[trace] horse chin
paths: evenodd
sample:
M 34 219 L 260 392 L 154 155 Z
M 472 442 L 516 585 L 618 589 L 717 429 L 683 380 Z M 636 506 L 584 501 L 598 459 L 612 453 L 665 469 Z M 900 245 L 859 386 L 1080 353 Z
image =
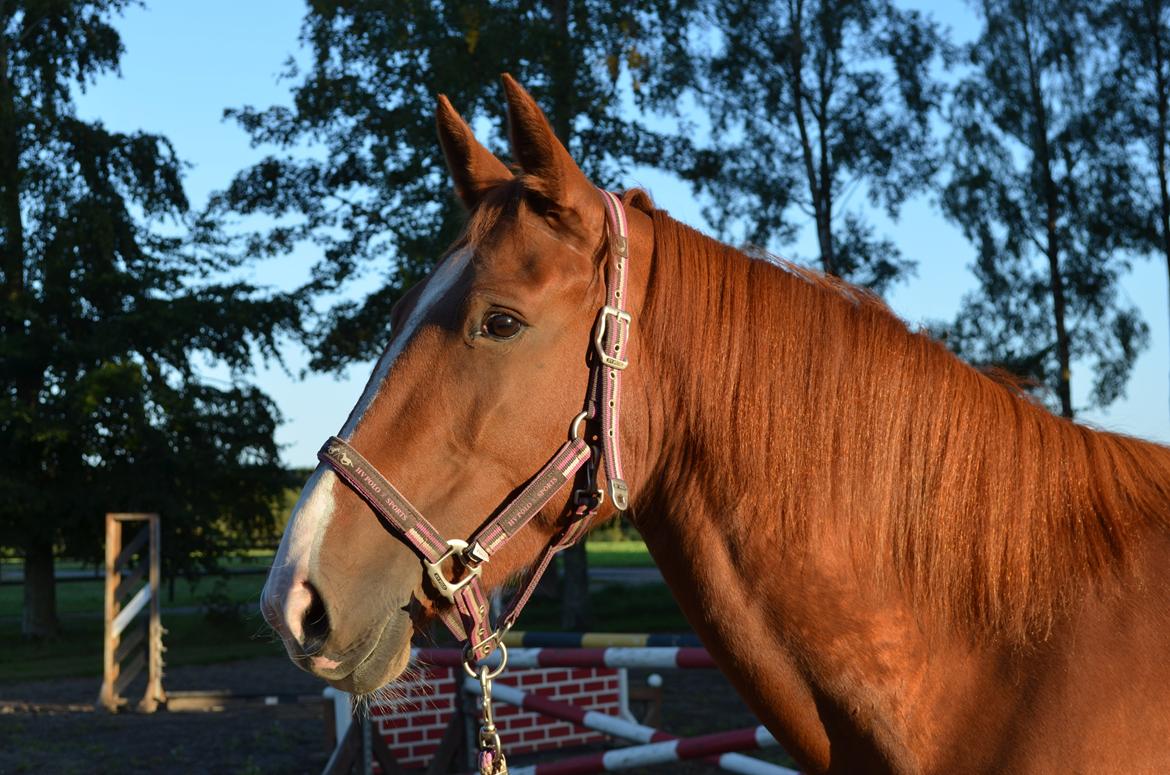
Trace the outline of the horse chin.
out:
M 394 616 L 386 625 L 370 653 L 346 676 L 335 679 L 326 679 L 334 687 L 355 695 L 369 695 L 394 680 L 404 672 L 410 660 L 410 643 L 412 632 L 412 626 L 409 618 L 404 616 Z

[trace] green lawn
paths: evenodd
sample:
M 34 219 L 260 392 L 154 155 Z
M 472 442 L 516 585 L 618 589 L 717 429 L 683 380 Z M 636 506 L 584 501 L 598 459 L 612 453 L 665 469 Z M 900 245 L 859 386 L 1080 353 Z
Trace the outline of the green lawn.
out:
M 264 579 L 262 575 L 208 576 L 194 583 L 176 578 L 173 599 L 164 581 L 162 598 L 167 663 L 173 665 L 209 663 L 284 652 L 274 640 L 259 616 L 258 603 Z M 101 581 L 59 583 L 57 588 L 59 613 L 62 621 L 62 636 L 53 642 L 25 642 L 19 634 L 22 588 L 18 585 L 0 586 L 0 636 L 7 645 L 0 659 L 0 682 L 69 676 L 100 676 L 104 585 Z M 666 587 L 659 584 L 635 586 L 610 585 L 592 592 L 590 598 L 595 631 L 628 632 L 675 632 L 689 629 Z M 587 546 L 590 564 L 596 567 L 648 567 L 654 565 L 641 541 L 590 541 Z M 527 630 L 559 630 L 559 602 L 555 600 L 533 600 L 525 611 L 519 626 Z M 269 563 L 269 558 L 251 558 L 251 562 Z M 175 608 L 188 609 L 180 612 L 166 610 Z
M 99 617 L 63 617 L 63 636 L 51 642 L 28 642 L 19 637 L 19 619 L 9 619 L 0 624 L 0 636 L 7 645 L 0 661 L 0 683 L 72 676 L 101 676 L 102 621 Z M 203 664 L 285 653 L 253 608 L 245 608 L 239 617 L 210 620 L 202 613 L 164 615 L 166 661 L 168 665 Z M 592 592 L 590 598 L 594 632 L 684 632 L 690 629 L 665 586 L 658 584 L 636 586 L 611 585 Z M 526 630 L 559 630 L 560 613 L 558 600 L 533 600 L 523 613 L 518 626 Z
M 264 581 L 263 575 L 206 577 L 193 583 L 183 579 L 175 580 L 173 600 L 164 581 L 162 599 L 167 663 L 174 665 L 216 662 L 284 652 L 272 639 L 258 612 L 260 592 Z M 0 636 L 7 645 L 0 659 L 0 682 L 67 676 L 100 675 L 104 586 L 101 581 L 59 583 L 57 587 L 58 609 L 63 632 L 58 639 L 46 642 L 29 642 L 21 638 L 19 632 L 22 588 L 18 585 L 0 586 Z M 188 609 L 181 613 L 167 612 L 168 608 Z
M 230 575 L 226 576 L 209 576 L 192 582 L 179 577 L 174 583 L 174 596 L 170 594 L 170 585 L 164 580 L 162 599 L 163 607 L 185 607 L 198 606 L 210 599 L 217 601 L 225 599 L 244 605 L 257 605 L 264 580 L 264 575 Z M 586 546 L 590 565 L 597 567 L 653 567 L 654 563 L 642 542 L 635 540 L 616 541 L 589 541 Z M 62 582 L 57 585 L 58 610 L 61 615 L 88 612 L 102 612 L 104 603 L 104 586 L 102 580 Z M 0 585 L 0 619 L 20 616 L 23 589 L 18 585 Z M 225 564 L 231 566 L 247 565 L 255 567 L 267 567 L 271 562 L 271 555 L 259 555 Z
M 225 596 L 233 602 L 242 604 L 259 603 L 259 597 L 264 581 L 264 575 L 246 575 L 242 576 L 208 576 L 193 582 L 181 578 L 175 580 L 173 598 L 170 594 L 169 584 L 164 580 L 162 587 L 162 603 L 164 607 L 181 607 L 198 606 L 205 602 L 217 602 Z M 104 606 L 104 584 L 101 580 L 61 582 L 57 584 L 58 613 L 63 616 L 85 612 L 100 614 Z M 22 586 L 14 584 L 0 585 L 0 619 L 20 616 L 22 600 Z
M 102 622 L 100 618 L 63 617 L 62 636 L 50 642 L 29 642 L 19 637 L 19 620 L 0 623 L 0 636 L 6 644 L 0 664 L 0 683 L 72 676 L 100 677 L 102 666 Z M 210 621 L 200 614 L 163 616 L 165 659 L 167 665 L 203 664 L 285 653 L 280 644 L 274 641 L 257 614 L 236 619 Z
M 683 616 L 667 587 L 660 583 L 637 585 L 607 585 L 590 593 L 591 631 L 621 633 L 688 632 L 692 629 Z M 556 600 L 534 600 L 524 609 L 516 628 L 528 631 L 558 631 L 562 629 L 560 625 L 560 603 Z
M 644 543 L 640 540 L 596 541 L 591 540 L 585 545 L 591 567 L 653 567 L 654 563 Z

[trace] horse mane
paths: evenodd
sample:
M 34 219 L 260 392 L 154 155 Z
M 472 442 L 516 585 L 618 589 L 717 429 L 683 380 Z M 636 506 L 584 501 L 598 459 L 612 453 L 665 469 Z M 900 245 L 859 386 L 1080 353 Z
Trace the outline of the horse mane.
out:
M 651 208 L 648 199 L 626 199 L 653 217 L 654 257 L 645 309 L 639 311 L 634 356 L 644 358 L 680 415 L 656 475 L 675 496 L 698 499 L 727 515 L 721 528 L 732 541 L 771 541 L 781 557 L 829 535 L 842 536 L 857 568 L 904 589 L 923 619 L 962 627 L 977 637 L 1004 637 L 1020 643 L 1046 636 L 1060 616 L 1089 593 L 1104 594 L 1126 575 L 1143 532 L 1170 527 L 1170 450 L 1148 442 L 1091 429 L 1055 416 L 1003 380 L 974 369 L 924 333 L 913 332 L 874 295 L 814 271 L 732 249 Z

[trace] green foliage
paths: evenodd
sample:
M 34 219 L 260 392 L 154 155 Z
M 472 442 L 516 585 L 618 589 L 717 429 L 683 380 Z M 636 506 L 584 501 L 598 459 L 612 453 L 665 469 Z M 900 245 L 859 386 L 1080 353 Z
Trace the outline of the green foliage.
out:
M 1137 310 L 1118 299 L 1117 280 L 1128 267 L 1125 259 L 1136 177 L 1127 157 L 1129 144 L 1116 119 L 1116 95 L 1108 83 L 1116 52 L 1108 39 L 1097 36 L 1093 21 L 1096 4 L 1030 0 L 1007 0 L 982 4 L 985 26 L 979 39 L 966 50 L 973 72 L 957 86 L 949 116 L 952 127 L 947 153 L 952 162 L 951 177 L 943 196 L 943 208 L 975 245 L 979 254 L 974 269 L 981 289 L 967 297 L 948 338 L 958 352 L 972 361 L 998 366 L 1050 388 L 1064 414 L 1072 416 L 1070 372 L 1073 362 L 1092 362 L 1095 374 L 1090 403 L 1103 407 L 1121 395 L 1136 356 L 1148 341 L 1148 331 Z
M 143 133 L 120 133 L 77 118 L 71 94 L 100 75 L 116 71 L 122 44 L 109 19 L 127 4 L 116 0 L 68 3 L 30 2 L 0 8 L 0 237 L 2 241 L 3 303 L 0 307 L 0 432 L 5 438 L 0 469 L 0 530 L 6 543 L 21 547 L 64 547 L 73 557 L 100 557 L 105 511 L 157 511 L 163 514 L 163 547 L 171 567 L 183 563 L 192 551 L 213 552 L 226 524 L 247 532 L 266 530 L 285 479 L 272 435 L 280 416 L 271 401 L 244 379 L 258 357 L 275 357 L 279 333 L 299 329 L 299 300 L 270 294 L 245 282 L 222 278 L 241 262 L 227 254 L 214 222 L 193 220 L 181 183 L 182 163 L 165 137 Z M 207 380 L 199 370 L 217 365 L 227 369 L 227 380 Z M 30 550 L 29 558 L 52 556 Z
M 1095 6 L 1089 20 L 1099 44 L 1108 52 L 1102 83 L 1097 95 L 1098 109 L 1094 118 L 1096 132 L 1119 144 L 1117 164 L 1121 165 L 1125 175 L 1128 218 L 1119 213 L 1113 225 L 1121 231 L 1120 240 L 1129 240 L 1128 246 L 1136 252 L 1159 253 L 1170 261 L 1170 86 L 1170 3 L 1165 0 L 1112 0 Z
M 1125 177 L 1130 186 L 1124 208 L 1118 208 L 1113 225 L 1122 240 L 1128 241 L 1134 253 L 1160 257 L 1170 270 L 1170 3 L 1165 0 L 1115 0 L 1104 4 L 1103 11 L 1093 17 L 1100 39 L 1109 42 L 1114 62 L 1102 89 L 1104 113 L 1099 119 L 1119 146 L 1118 162 L 1128 165 Z
M 222 576 L 214 579 L 209 588 L 199 596 L 200 603 L 199 607 L 209 625 L 230 625 L 241 623 L 244 619 L 243 605 L 231 596 L 228 580 Z
M 251 235 L 247 252 L 278 255 L 307 240 L 319 246 L 322 258 L 313 272 L 312 292 L 331 292 L 373 273 L 377 288 L 360 301 L 340 301 L 321 318 L 310 339 L 316 369 L 334 370 L 375 356 L 387 338 L 391 306 L 406 289 L 425 276 L 462 227 L 463 213 L 453 198 L 434 130 L 435 95 L 444 92 L 496 152 L 504 151 L 499 73 L 508 71 L 521 80 L 547 110 L 558 134 L 590 175 L 601 184 L 613 181 L 616 171 L 631 163 L 655 164 L 670 154 L 676 141 L 632 118 L 621 99 L 627 94 L 622 76 L 629 74 L 635 93 L 645 96 L 659 83 L 655 55 L 685 27 L 687 0 L 655 0 L 632 6 L 612 0 L 402 2 L 389 14 L 385 3 L 371 0 L 336 0 L 312 3 L 300 35 L 311 56 L 305 72 L 290 63 L 285 76 L 294 83 L 292 106 L 246 107 L 227 111 L 259 144 L 275 146 L 275 153 L 239 175 L 213 204 L 217 211 L 271 216 L 280 225 Z
M 917 12 L 901 10 L 887 0 L 777 0 L 763 4 L 749 0 L 709 0 L 718 35 L 699 38 L 706 50 L 697 52 L 706 79 L 701 99 L 712 117 L 714 145 L 698 153 L 687 175 L 708 198 L 707 217 L 725 233 L 764 248 L 791 243 L 807 218 L 816 225 L 821 268 L 879 292 L 914 269 L 891 241 L 878 237 L 858 212 L 846 211 L 851 196 L 858 188 L 893 217 L 908 197 L 929 185 L 938 161 L 929 126 L 944 93 L 930 68 L 949 56 L 949 48 L 938 26 Z

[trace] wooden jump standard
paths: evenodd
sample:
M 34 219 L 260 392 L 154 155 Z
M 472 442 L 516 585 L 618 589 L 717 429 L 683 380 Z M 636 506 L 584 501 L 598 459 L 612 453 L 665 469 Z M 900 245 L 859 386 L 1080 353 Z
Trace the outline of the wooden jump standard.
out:
M 167 699 L 162 686 L 163 651 L 159 601 L 160 579 L 160 531 L 158 514 L 132 513 L 107 513 L 106 518 L 104 676 L 99 699 L 99 705 L 114 713 L 128 702 L 121 694 L 145 666 L 148 671 L 145 691 L 137 707 L 140 712 L 153 712 Z M 146 523 L 128 543 L 123 544 L 123 524 Z M 148 617 L 132 628 L 130 623 L 149 605 Z M 131 566 L 131 561 L 136 555 L 139 560 Z M 145 579 L 147 584 L 137 587 Z M 132 594 L 123 605 L 123 599 Z

